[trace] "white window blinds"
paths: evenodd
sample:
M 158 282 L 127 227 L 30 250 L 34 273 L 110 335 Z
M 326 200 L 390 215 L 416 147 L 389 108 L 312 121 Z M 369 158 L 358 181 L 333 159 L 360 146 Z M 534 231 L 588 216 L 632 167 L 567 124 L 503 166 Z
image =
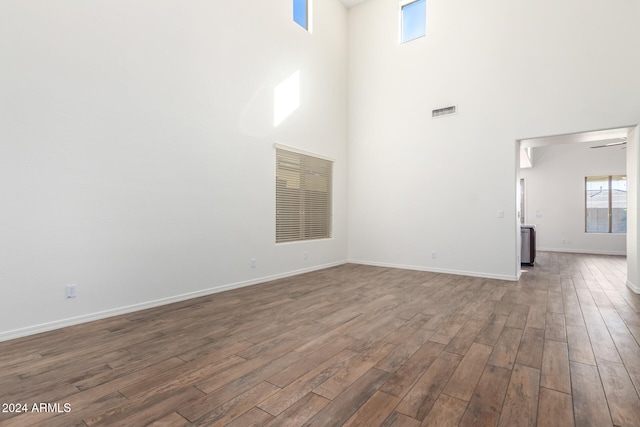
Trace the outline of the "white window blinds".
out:
M 326 238 L 331 237 L 332 229 L 331 221 L 332 213 L 332 161 L 276 147 L 276 243 Z

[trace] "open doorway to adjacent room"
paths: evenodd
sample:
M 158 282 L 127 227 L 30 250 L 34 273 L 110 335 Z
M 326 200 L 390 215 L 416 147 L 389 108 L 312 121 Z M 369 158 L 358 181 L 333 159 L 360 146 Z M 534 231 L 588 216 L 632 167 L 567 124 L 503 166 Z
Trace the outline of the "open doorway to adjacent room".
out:
M 637 177 L 638 165 L 637 156 L 627 157 L 629 143 L 638 143 L 628 137 L 636 126 L 627 126 L 618 128 L 518 140 L 519 160 L 517 178 L 517 192 L 518 226 L 530 225 L 536 228 L 536 251 L 599 254 L 625 256 L 629 253 L 637 253 L 637 239 L 628 238 L 626 231 L 626 218 L 636 218 L 637 204 L 635 196 L 630 205 L 626 203 L 626 178 L 628 169 L 632 169 L 632 175 Z M 519 232 L 517 248 L 522 252 L 522 241 Z M 621 217 L 625 223 L 621 226 Z

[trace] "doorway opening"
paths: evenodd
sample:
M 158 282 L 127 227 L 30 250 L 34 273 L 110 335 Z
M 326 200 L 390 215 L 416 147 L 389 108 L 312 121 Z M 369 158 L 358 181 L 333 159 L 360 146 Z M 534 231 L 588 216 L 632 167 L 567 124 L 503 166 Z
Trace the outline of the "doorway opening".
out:
M 585 178 L 589 176 L 612 175 L 625 175 L 632 169 L 632 175 L 637 177 L 638 166 L 637 149 L 633 150 L 634 156 L 627 157 L 629 144 L 637 144 L 637 126 L 626 126 L 618 128 L 542 137 L 521 139 L 517 141 L 518 154 L 517 179 L 517 209 L 519 213 L 519 226 L 526 224 L 535 225 L 537 229 L 537 246 L 539 251 L 552 252 L 584 253 L 625 256 L 637 253 L 637 240 L 624 233 L 585 233 Z M 637 214 L 637 196 L 628 207 L 627 217 L 634 222 Z M 518 231 L 517 248 L 521 248 L 520 235 Z M 637 264 L 632 267 L 637 271 Z

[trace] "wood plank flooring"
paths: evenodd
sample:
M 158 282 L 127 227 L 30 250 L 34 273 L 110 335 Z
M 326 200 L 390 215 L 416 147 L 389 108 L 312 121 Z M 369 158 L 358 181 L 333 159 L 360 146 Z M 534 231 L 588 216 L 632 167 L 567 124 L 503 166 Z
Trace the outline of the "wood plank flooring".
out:
M 0 413 L 0 426 L 245 426 L 573 426 L 640 426 L 640 297 L 626 288 L 626 260 L 622 257 L 551 253 L 539 253 L 535 267 L 527 267 L 519 283 L 351 264 L 10 341 L 0 343 L 0 403 L 7 412 Z M 27 404 L 27 413 L 15 413 L 15 404 Z

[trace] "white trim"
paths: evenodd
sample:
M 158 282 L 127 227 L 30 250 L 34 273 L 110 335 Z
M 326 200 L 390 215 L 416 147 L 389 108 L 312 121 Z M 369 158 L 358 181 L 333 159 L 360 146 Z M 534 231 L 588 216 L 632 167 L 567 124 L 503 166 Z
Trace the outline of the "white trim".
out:
M 635 285 L 629 281 L 627 281 L 626 284 L 628 288 L 632 290 L 635 294 L 640 294 L 640 287 L 636 285 Z
M 125 314 L 187 300 L 209 295 L 234 289 L 245 287 L 270 281 L 346 264 L 346 260 L 316 266 L 234 283 L 219 286 L 212 288 L 131 305 L 103 311 L 31 326 L 3 332 L 0 332 L 0 342 L 44 332 Z
M 438 273 L 483 278 L 501 280 L 516 282 L 519 278 L 517 276 L 503 275 L 499 275 L 480 272 L 476 272 L 455 270 L 443 269 L 420 266 L 409 265 L 366 261 L 349 259 L 349 263 L 364 265 L 383 267 L 403 269 Z
M 333 240 L 335 239 L 332 235 L 331 237 L 302 240 L 297 240 L 281 242 L 275 242 L 276 247 L 277 246 L 286 245 L 290 245 L 304 243 L 308 243 L 312 242 L 321 241 Z
M 317 158 L 335 163 L 335 159 L 325 156 L 310 152 L 302 150 L 292 147 L 284 145 L 278 143 L 274 143 L 273 145 L 275 149 L 279 149 L 296 153 Z
M 626 252 L 616 251 L 594 250 L 580 249 L 554 248 L 544 248 L 538 247 L 536 251 L 543 252 L 549 252 L 572 253 L 598 255 L 626 256 L 628 254 Z

